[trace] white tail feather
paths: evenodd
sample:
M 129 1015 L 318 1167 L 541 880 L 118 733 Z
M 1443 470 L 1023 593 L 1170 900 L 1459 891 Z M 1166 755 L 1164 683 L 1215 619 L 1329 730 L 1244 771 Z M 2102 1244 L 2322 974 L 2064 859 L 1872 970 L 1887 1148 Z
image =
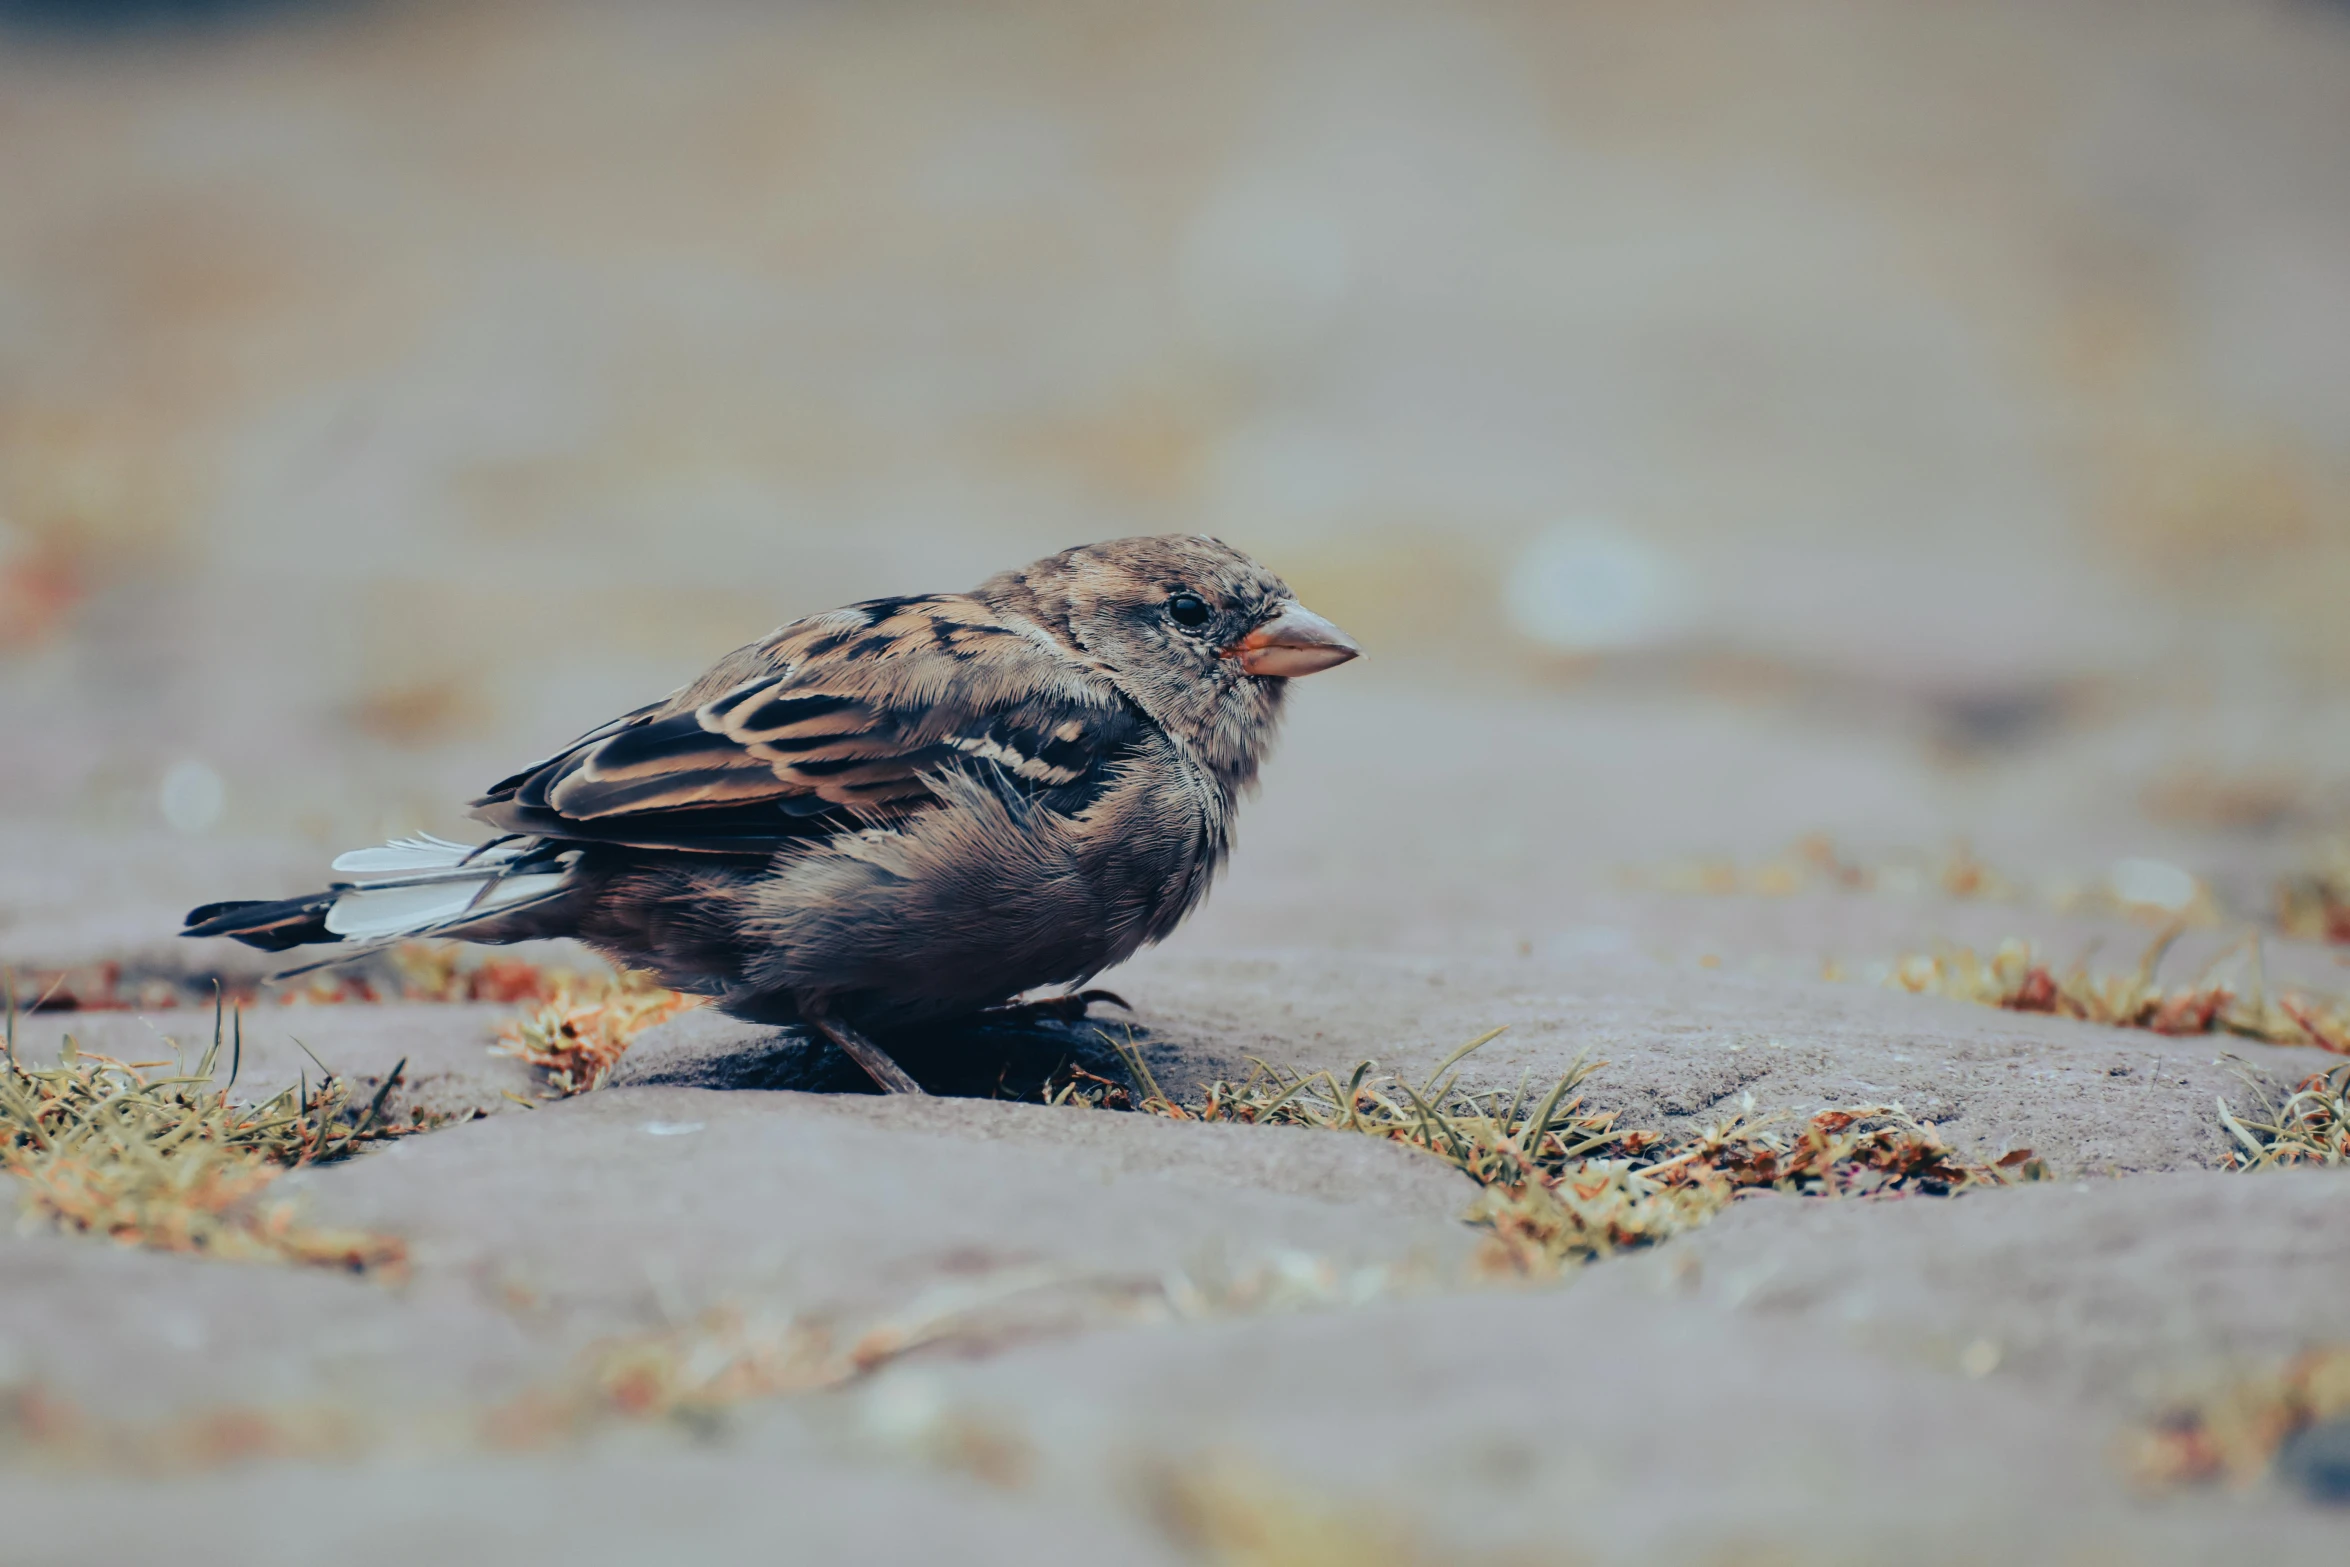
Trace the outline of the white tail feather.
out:
M 562 891 L 572 856 L 550 863 L 543 858 L 544 844 L 527 839 L 476 847 L 421 834 L 373 848 L 347 852 L 332 863 L 336 871 L 378 880 L 382 885 L 354 887 L 342 893 L 326 913 L 325 928 L 349 942 L 370 942 L 426 934 L 443 925 L 467 923 Z M 543 856 L 529 869 L 517 875 L 515 862 L 533 851 Z
M 476 846 L 454 843 L 425 833 L 412 838 L 394 840 L 381 847 L 356 850 L 340 855 L 331 866 L 335 871 L 366 875 L 388 875 L 454 869 L 466 863 L 468 856 L 475 856 L 471 863 L 488 866 L 514 858 L 520 847 L 507 845 L 478 852 Z
M 429 885 L 354 890 L 340 896 L 325 916 L 326 929 L 351 941 L 423 934 L 434 927 L 456 921 L 476 919 L 560 891 L 568 878 L 562 873 L 525 874 L 493 880 L 494 870 L 477 880 Z

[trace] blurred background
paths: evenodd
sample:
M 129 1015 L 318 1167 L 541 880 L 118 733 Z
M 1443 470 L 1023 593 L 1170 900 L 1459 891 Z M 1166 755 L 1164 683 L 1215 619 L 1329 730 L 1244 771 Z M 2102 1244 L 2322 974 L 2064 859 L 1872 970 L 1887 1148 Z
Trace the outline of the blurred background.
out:
M 324 5 L 18 1 L 0 6 L 0 889 L 19 946 L 105 887 L 213 896 L 295 890 L 334 847 L 417 826 L 451 833 L 478 788 L 788 618 L 876 593 L 952 588 L 1068 543 L 1131 532 L 1206 530 L 1258 553 L 1372 654 L 1307 691 L 1267 803 L 1267 878 L 1365 854 L 1300 826 L 1335 793 L 1387 791 L 1415 855 L 1520 871 L 1767 851 L 1808 830 L 1882 846 L 1967 834 L 1990 853 L 2094 867 L 2139 852 L 2248 885 L 2305 859 L 2342 816 L 2350 730 L 2350 9 L 2314 0 L 1877 0 L 1096 4 L 1064 0 L 385 0 Z

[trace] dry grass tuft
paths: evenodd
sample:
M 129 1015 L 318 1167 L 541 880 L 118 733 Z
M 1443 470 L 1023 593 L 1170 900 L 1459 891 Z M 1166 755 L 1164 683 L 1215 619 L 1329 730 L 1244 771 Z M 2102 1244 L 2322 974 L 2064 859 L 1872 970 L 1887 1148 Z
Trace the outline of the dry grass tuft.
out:
M 2180 868 L 2143 861 L 2118 864 L 2103 877 L 2031 877 L 2000 869 L 1979 858 L 1963 839 L 1938 856 L 1915 851 L 1895 852 L 1871 861 L 1847 857 L 1827 834 L 1814 834 L 1798 839 L 1785 850 L 1751 865 L 1720 857 L 1676 863 L 1649 877 L 1632 872 L 1627 879 L 1632 886 L 1652 885 L 1665 892 L 1727 896 L 1781 897 L 1828 892 L 1916 897 L 1936 895 L 1953 900 L 2035 905 L 2070 914 L 2116 916 L 2144 923 L 2207 926 L 2220 923 L 2224 910 L 2208 885 Z
M 556 1099 L 599 1088 L 641 1032 L 701 1003 L 700 999 L 663 988 L 642 973 L 626 972 L 603 976 L 565 975 L 522 1016 L 503 1026 L 493 1052 L 518 1059 L 539 1071 Z
M 1526 1179 L 1488 1182 L 1469 1216 L 1493 1231 L 1497 1244 L 1490 1260 L 1521 1273 L 1540 1274 L 1563 1264 L 1648 1244 L 1703 1223 L 1743 1193 L 1766 1191 L 1801 1197 L 1948 1195 L 1968 1188 L 2048 1178 L 2047 1167 L 2027 1150 L 2012 1151 L 1989 1166 L 1959 1159 L 1942 1141 L 1937 1130 L 1893 1105 L 1822 1110 L 1790 1132 L 1777 1129 L 1784 1118 L 1755 1116 L 1750 1103 L 1736 1115 L 1699 1133 L 1667 1158 L 1588 1159 L 1572 1167 L 1535 1168 Z
M 11 1456 L 36 1455 L 45 1468 L 68 1466 L 112 1474 L 182 1474 L 265 1460 L 317 1461 L 355 1455 L 367 1446 L 367 1421 L 351 1412 L 329 1408 L 273 1405 L 234 1405 L 205 1409 L 156 1421 L 115 1421 L 86 1411 L 39 1386 L 0 1387 L 0 1449 L 13 1449 Z
M 853 1349 L 844 1350 L 822 1325 L 791 1318 L 770 1321 L 728 1306 L 710 1311 L 686 1327 L 635 1334 L 601 1343 L 585 1357 L 583 1370 L 591 1407 L 632 1419 L 672 1419 L 698 1424 L 739 1403 L 841 1387 L 864 1371 Z
M 922 1351 L 996 1345 L 1037 1332 L 1039 1323 L 1104 1325 L 1249 1316 L 1322 1309 L 1438 1287 L 1436 1274 L 1410 1264 L 1350 1266 L 1317 1253 L 1281 1253 L 1231 1273 L 1175 1270 L 1145 1276 L 1041 1266 L 1009 1268 L 942 1285 L 890 1313 L 857 1323 L 817 1316 L 763 1314 L 723 1305 L 684 1323 L 607 1340 L 591 1348 L 582 1361 L 584 1402 L 575 1398 L 572 1412 L 702 1423 L 743 1402 L 848 1387 Z
M 145 1070 L 167 1063 L 127 1063 L 77 1052 L 70 1037 L 58 1066 L 28 1069 L 9 1051 L 0 1073 L 0 1169 L 22 1180 L 25 1211 L 69 1230 L 108 1237 L 122 1244 L 243 1259 L 283 1260 L 360 1272 L 395 1272 L 405 1264 L 405 1247 L 397 1238 L 304 1225 L 291 1202 L 263 1200 L 269 1187 L 286 1168 L 340 1159 L 371 1143 L 420 1129 L 388 1121 L 384 1107 L 401 1074 L 397 1067 L 368 1102 L 354 1103 L 349 1085 L 329 1074 L 314 1089 L 304 1082 L 259 1105 L 236 1105 L 212 1079 L 224 1041 L 217 1020 L 214 1041 L 194 1072 L 150 1079 Z M 241 1029 L 229 1035 L 232 1082 Z
M 552 1000 L 563 987 L 592 982 L 595 976 L 577 970 L 508 957 L 486 956 L 453 942 L 411 941 L 394 948 L 388 959 L 397 983 L 390 999 L 415 1002 L 525 1004 Z
M 486 954 L 453 942 L 419 940 L 401 943 L 369 968 L 357 966 L 319 970 L 305 977 L 299 986 L 288 985 L 263 993 L 280 1005 L 363 1005 L 396 1002 L 452 1004 L 471 1003 L 538 1005 L 612 979 L 609 974 Z
M 1670 1150 L 1662 1132 L 1619 1127 L 1616 1112 L 1588 1112 L 1576 1091 L 1599 1064 L 1579 1062 L 1537 1100 L 1526 1090 L 1480 1097 L 1459 1089 L 1455 1066 L 1502 1031 L 1496 1029 L 1453 1052 L 1419 1087 L 1360 1062 L 1343 1084 L 1334 1073 L 1296 1074 L 1260 1062 L 1242 1083 L 1214 1082 L 1197 1106 L 1181 1106 L 1162 1093 L 1137 1051 L 1123 1046 L 1134 1089 L 1078 1070 L 1064 1074 L 1046 1101 L 1142 1111 L 1175 1119 L 1289 1125 L 1352 1131 L 1403 1143 L 1451 1162 L 1483 1188 L 1466 1217 L 1494 1234 L 1489 1265 L 1529 1275 L 1653 1243 L 1705 1222 L 1742 1192 L 1764 1190 L 1807 1196 L 1946 1194 L 1973 1186 L 2043 1178 L 2047 1168 L 2024 1150 L 1986 1166 L 1957 1159 L 1933 1128 L 1892 1105 L 1823 1110 L 1795 1131 L 1780 1130 L 1781 1117 L 1756 1117 L 1752 1105 Z
M 236 1005 L 362 1005 L 395 1002 L 522 1004 L 548 1002 L 563 988 L 594 984 L 597 974 L 520 959 L 485 955 L 452 942 L 410 941 L 379 957 L 313 972 L 295 983 L 255 988 L 252 984 L 198 982 L 182 976 L 138 975 L 111 960 L 9 976 L 20 1008 L 33 1012 L 168 1010 L 196 1004 L 211 1005 L 217 992 Z
M 1431 1553 L 1405 1521 L 1363 1501 L 1322 1495 L 1234 1451 L 1211 1450 L 1180 1461 L 1155 1464 L 1144 1472 L 1144 1498 L 1154 1522 L 1188 1554 L 1221 1567 L 1406 1567 L 1470 1560 L 1455 1552 Z
M 2275 1372 L 2232 1383 L 2172 1406 L 2125 1440 L 2124 1466 L 2142 1484 L 2160 1489 L 2224 1481 L 2240 1487 L 2258 1482 L 2289 1439 L 2312 1425 L 2350 1415 L 2350 1349 L 2336 1347 L 2306 1351 Z
M 1726 1184 L 1706 1180 L 1657 1181 L 1628 1161 L 1593 1160 L 1554 1175 L 1544 1174 L 1519 1183 L 1485 1186 L 1464 1217 L 1493 1236 L 1483 1261 L 1488 1272 L 1543 1278 L 1573 1264 L 1653 1244 L 1706 1223 L 1727 1205 L 1734 1194 Z
M 2304 1078 L 2291 1093 L 2279 1099 L 2263 1080 L 2246 1075 L 2256 1102 L 2240 1117 L 2223 1097 L 2218 1104 L 2221 1121 L 2239 1147 L 2230 1151 L 2230 1166 L 2240 1169 L 2275 1168 L 2303 1164 L 2350 1165 L 2350 1062 Z
M 749 1312 L 724 1304 L 680 1325 L 616 1337 L 592 1346 L 582 1358 L 579 1383 L 564 1419 L 570 1424 L 604 1415 L 705 1425 L 740 1403 L 846 1387 L 923 1348 L 987 1335 L 995 1320 L 989 1313 L 1012 1297 L 1068 1281 L 1017 1274 L 942 1291 L 854 1332 L 823 1318 Z
M 1989 1166 L 1960 1159 L 1943 1143 L 1937 1128 L 1892 1105 L 1821 1110 L 1792 1132 L 1776 1130 L 1788 1117 L 1755 1117 L 1750 1098 L 1738 1114 L 1700 1133 L 1677 1154 L 1648 1168 L 1650 1178 L 1677 1179 L 1686 1167 L 1691 1182 L 1725 1181 L 1733 1191 L 1768 1190 L 1792 1196 L 1949 1195 L 1969 1187 L 2048 1178 L 2047 1168 L 2027 1150 L 2011 1151 Z
M 2302 874 L 2279 881 L 2276 891 L 2276 922 L 2285 935 L 2336 944 L 2350 944 L 2350 839 L 2338 839 L 2329 845 L 2316 866 Z
M 1912 993 L 1948 997 L 2020 1012 L 2037 1012 L 2171 1035 L 2230 1034 L 2280 1045 L 2310 1046 L 2350 1055 L 2350 1018 L 2336 1004 L 2305 995 L 2268 995 L 2260 979 L 2257 936 L 2231 951 L 2248 951 L 2253 973 L 2247 992 L 2202 976 L 2190 985 L 2167 989 L 2155 979 L 2161 960 L 2180 931 L 2175 926 L 2152 944 L 2134 972 L 2092 976 L 2083 962 L 2060 974 L 2022 940 L 2008 940 L 1986 960 L 1965 947 L 1934 956 L 1912 955 L 1897 962 L 1887 983 Z
M 241 1014 L 223 1033 L 223 1009 L 216 1007 L 214 1039 L 194 1072 L 149 1077 L 162 1062 L 127 1063 L 78 1051 L 70 1037 L 57 1067 L 27 1068 L 14 1056 L 14 990 L 11 986 L 7 1057 L 0 1075 L 0 1170 L 23 1180 L 25 1209 L 63 1228 L 162 1250 L 284 1260 L 368 1272 L 393 1272 L 405 1265 L 404 1245 L 395 1238 L 304 1225 L 290 1202 L 267 1200 L 268 1189 L 286 1168 L 342 1159 L 372 1143 L 428 1129 L 391 1120 L 385 1109 L 406 1065 L 397 1065 L 367 1102 L 355 1102 L 351 1086 L 328 1072 L 314 1088 L 306 1081 L 256 1106 L 229 1100 L 241 1044 Z M 505 1026 L 499 1048 L 538 1069 L 557 1098 L 597 1087 L 639 1032 L 695 1003 L 635 975 L 589 975 L 508 960 L 468 961 L 449 948 L 418 944 L 397 955 L 398 994 L 407 999 L 524 1002 L 532 1009 Z M 381 1000 L 364 980 L 341 979 L 327 1001 Z M 223 1050 L 229 1054 L 229 1084 L 214 1084 Z
M 1827 833 L 1806 834 L 1777 855 L 1747 866 L 1727 858 L 1710 858 L 1672 864 L 1656 875 L 1656 886 L 1667 892 L 1780 897 L 1815 891 L 1919 893 L 1934 890 L 1950 898 L 2013 901 L 2023 896 L 2017 882 L 1976 857 L 1963 839 L 1938 858 L 1914 854 L 1872 863 L 1844 858 Z
M 174 1009 L 194 1002 L 194 992 L 179 980 L 156 977 L 135 978 L 125 974 L 119 962 L 104 961 L 61 968 L 44 968 L 21 972 L 12 969 L 0 976 L 16 1009 L 30 1013 L 131 1010 L 153 1011 Z M 250 998 L 238 991 L 231 998 L 242 1003 Z

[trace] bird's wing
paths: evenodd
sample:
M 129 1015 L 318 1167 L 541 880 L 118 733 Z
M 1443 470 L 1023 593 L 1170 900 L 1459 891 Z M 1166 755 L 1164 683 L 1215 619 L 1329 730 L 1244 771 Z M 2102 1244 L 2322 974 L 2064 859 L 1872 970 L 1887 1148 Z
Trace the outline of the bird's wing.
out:
M 725 854 L 767 852 L 788 840 L 904 815 L 936 804 L 925 777 L 957 763 L 987 764 L 1033 790 L 1058 790 L 1096 774 L 1142 722 L 1114 688 L 1024 622 L 1004 619 L 967 597 L 879 600 L 800 621 L 722 664 L 698 684 L 591 733 L 560 754 L 499 784 L 475 804 L 473 815 L 510 833 Z

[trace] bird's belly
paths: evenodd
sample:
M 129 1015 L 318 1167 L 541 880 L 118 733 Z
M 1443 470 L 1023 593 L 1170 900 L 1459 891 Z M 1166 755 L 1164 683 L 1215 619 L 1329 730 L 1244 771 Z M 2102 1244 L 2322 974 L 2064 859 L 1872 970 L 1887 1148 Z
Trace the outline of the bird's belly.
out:
M 755 912 L 743 922 L 745 980 L 751 989 L 815 999 L 877 1027 L 966 1013 L 1038 987 L 1082 981 L 1168 934 L 1203 895 L 1221 847 L 1203 814 L 1183 799 L 1132 802 L 1116 815 L 1073 817 L 1036 809 L 1013 816 L 991 797 L 972 810 L 940 810 L 904 831 L 867 836 L 800 857 L 757 889 Z

